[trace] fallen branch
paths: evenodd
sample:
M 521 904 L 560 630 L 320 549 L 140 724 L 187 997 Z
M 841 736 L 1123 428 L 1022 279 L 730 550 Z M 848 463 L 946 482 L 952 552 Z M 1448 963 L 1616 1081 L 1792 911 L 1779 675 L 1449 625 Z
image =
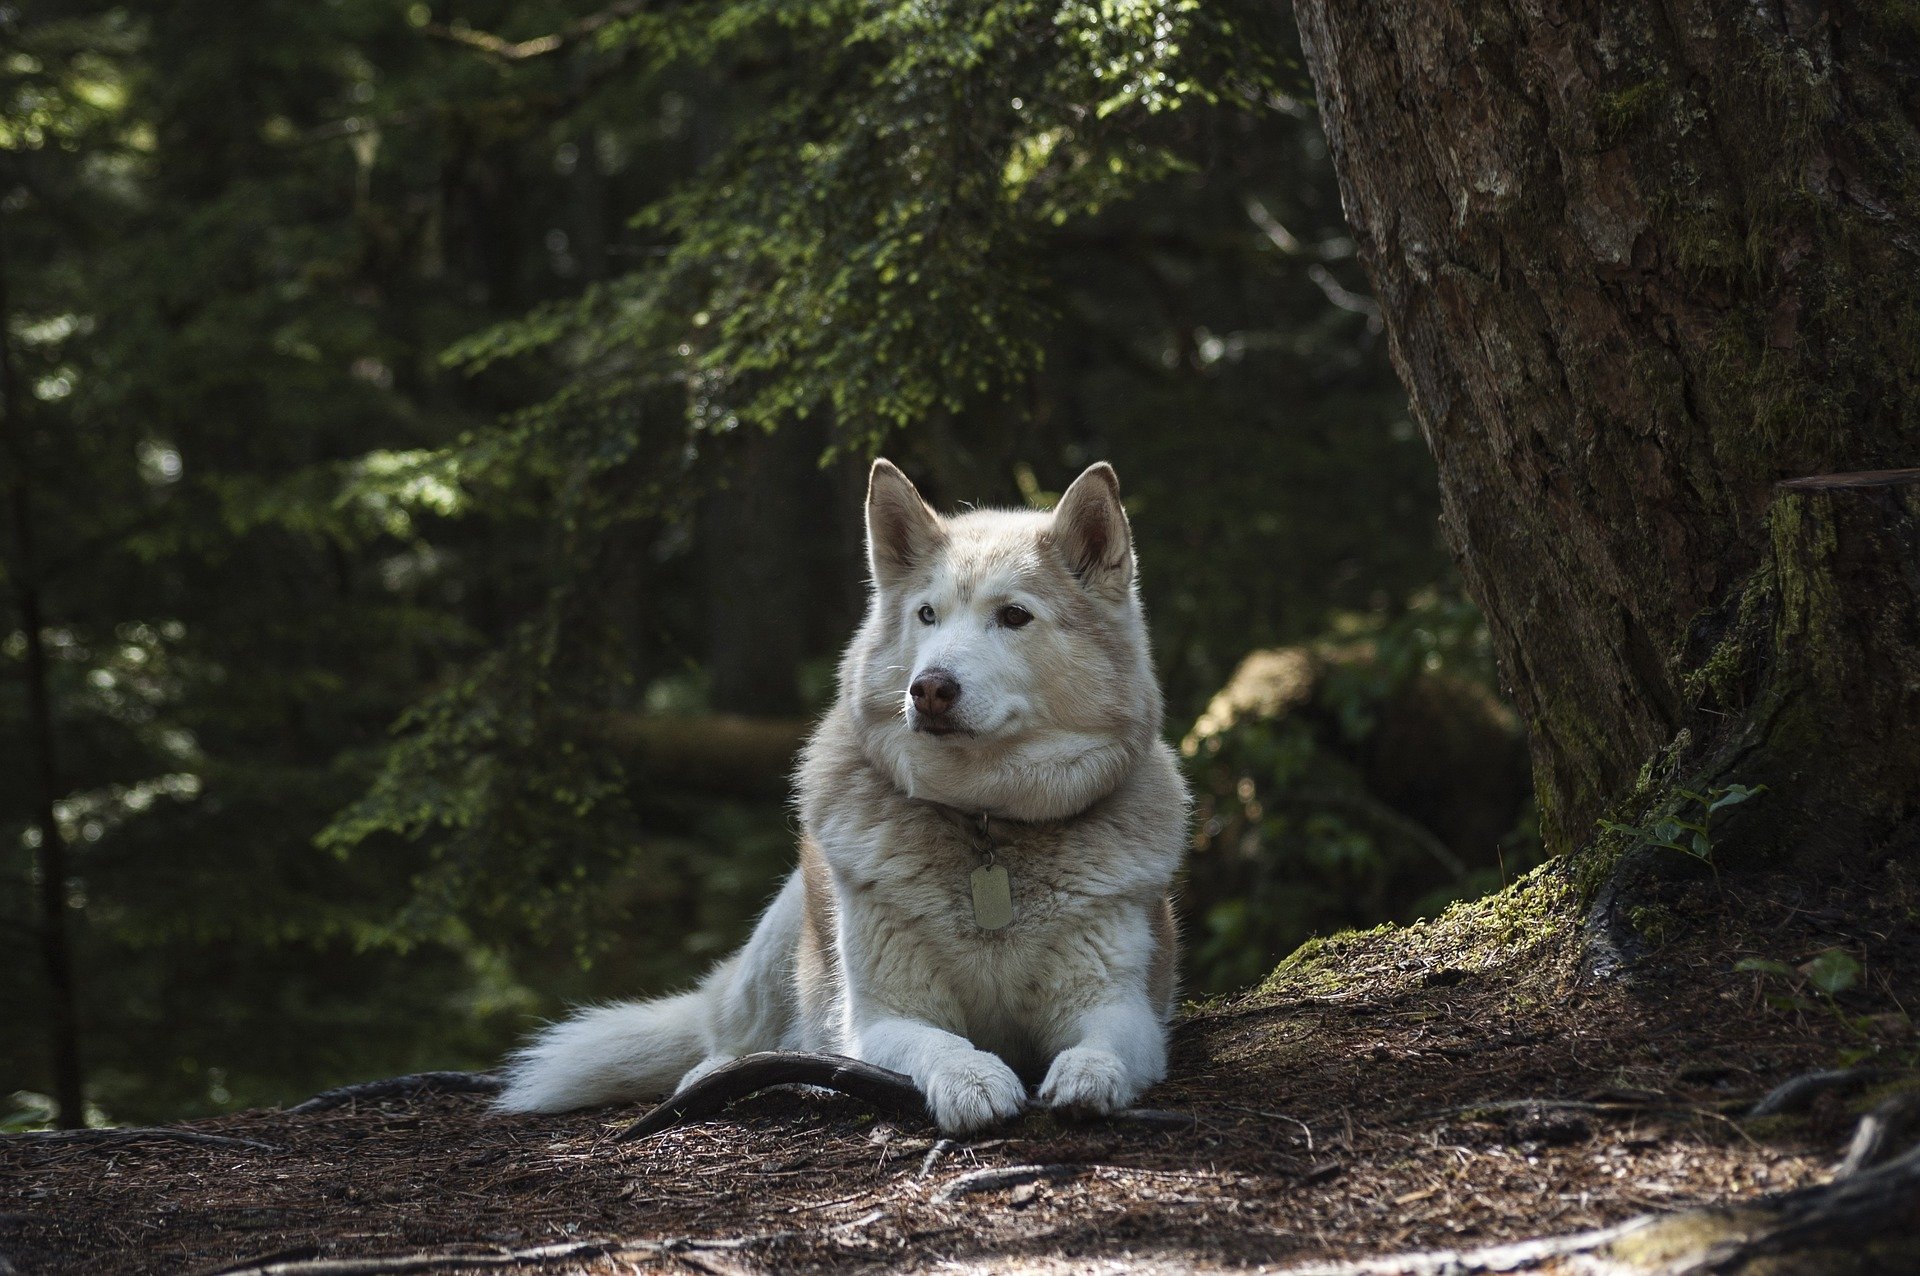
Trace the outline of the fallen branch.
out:
M 804 1085 L 836 1091 L 867 1103 L 886 1115 L 903 1119 L 928 1120 L 923 1096 L 908 1076 L 845 1056 L 781 1051 L 750 1054 L 714 1069 L 657 1105 L 615 1137 L 620 1142 L 648 1137 L 685 1123 L 716 1115 L 734 1102 L 773 1086 Z M 1087 1118 L 1064 1117 L 1076 1122 L 1101 1121 L 1153 1130 L 1178 1130 L 1194 1128 L 1198 1119 L 1187 1113 L 1135 1107 Z
M 923 1119 L 927 1116 L 923 1097 L 908 1076 L 843 1056 L 797 1052 L 763 1052 L 743 1056 L 704 1075 L 658 1105 L 615 1137 L 621 1142 L 648 1137 L 686 1122 L 718 1114 L 733 1102 L 773 1086 L 800 1084 L 832 1090 L 861 1100 L 892 1116 Z
M 170 1142 L 231 1149 L 274 1152 L 283 1151 L 280 1146 L 256 1140 L 160 1127 L 109 1128 L 28 1132 L 5 1135 L 2 1139 L 37 1145 L 52 1144 L 91 1144 L 108 1145 L 132 1142 Z
M 493 1074 L 451 1071 L 432 1071 L 343 1086 L 324 1091 L 286 1110 L 289 1114 L 302 1115 L 332 1110 L 357 1102 L 390 1099 L 410 1099 L 431 1095 L 454 1094 L 498 1094 L 504 1087 L 504 1081 Z

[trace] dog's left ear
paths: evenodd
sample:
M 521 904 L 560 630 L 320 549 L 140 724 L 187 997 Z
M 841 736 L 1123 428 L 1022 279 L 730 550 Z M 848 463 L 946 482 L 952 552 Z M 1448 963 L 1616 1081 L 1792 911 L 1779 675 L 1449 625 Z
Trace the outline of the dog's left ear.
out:
M 1113 602 L 1125 599 L 1133 578 L 1133 557 L 1130 527 L 1121 503 L 1119 481 L 1111 465 L 1103 461 L 1090 466 L 1069 486 L 1053 513 L 1051 540 L 1070 570 L 1087 590 Z

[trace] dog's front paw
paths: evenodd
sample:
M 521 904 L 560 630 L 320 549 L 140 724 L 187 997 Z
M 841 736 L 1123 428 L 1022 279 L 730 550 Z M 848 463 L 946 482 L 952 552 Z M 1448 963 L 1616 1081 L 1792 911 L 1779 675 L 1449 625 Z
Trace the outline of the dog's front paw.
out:
M 955 1061 L 941 1065 L 928 1076 L 924 1089 L 927 1107 L 942 1131 L 949 1134 L 964 1134 L 1013 1118 L 1023 1109 L 1027 1098 L 1025 1085 L 1005 1062 L 988 1052 L 975 1050 Z
M 1131 1080 L 1124 1066 L 1116 1056 L 1104 1050 L 1076 1047 L 1061 1052 L 1054 1060 L 1040 1090 L 1040 1101 L 1067 1114 L 1104 1115 L 1126 1106 L 1137 1097 L 1140 1087 Z

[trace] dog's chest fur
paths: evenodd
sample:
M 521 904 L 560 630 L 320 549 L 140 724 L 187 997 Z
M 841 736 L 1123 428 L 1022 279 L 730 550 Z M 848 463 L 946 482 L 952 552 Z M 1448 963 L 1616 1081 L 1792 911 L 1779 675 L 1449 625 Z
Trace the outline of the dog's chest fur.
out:
M 807 892 L 808 928 L 820 945 L 846 946 L 847 967 L 869 983 L 865 995 L 886 1005 L 895 985 L 908 984 L 915 1004 L 932 1007 L 938 1025 L 1006 1058 L 1022 1071 L 1040 1067 L 1059 1044 L 1051 1034 L 1078 1006 L 1070 989 L 1108 985 L 1123 970 L 1147 981 L 1169 936 L 1157 929 L 1180 848 L 1184 808 L 1170 757 L 1151 756 L 1125 784 L 1080 815 L 1039 824 L 990 819 L 983 831 L 967 814 L 911 799 L 892 787 L 855 749 L 817 746 L 803 771 L 803 805 L 808 837 L 819 856 Z M 971 875 L 990 860 L 1007 871 L 1014 916 L 1002 929 L 984 930 L 975 920 Z M 818 1003 L 824 993 L 839 1002 L 843 989 L 801 989 L 826 1023 L 836 1012 Z

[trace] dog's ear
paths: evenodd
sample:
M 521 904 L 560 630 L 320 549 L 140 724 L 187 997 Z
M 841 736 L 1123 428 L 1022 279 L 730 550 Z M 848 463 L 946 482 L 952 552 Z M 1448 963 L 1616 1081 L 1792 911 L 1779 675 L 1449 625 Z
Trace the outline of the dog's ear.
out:
M 1118 477 L 1111 465 L 1103 461 L 1090 466 L 1069 486 L 1053 513 L 1051 540 L 1067 566 L 1084 587 L 1099 596 L 1118 602 L 1126 597 L 1133 578 L 1133 557 L 1130 527 L 1121 503 Z
M 942 546 L 947 535 L 940 517 L 929 507 L 911 481 L 892 463 L 881 457 L 871 467 L 866 507 L 868 556 L 874 584 L 884 587 L 893 585 L 911 573 Z

